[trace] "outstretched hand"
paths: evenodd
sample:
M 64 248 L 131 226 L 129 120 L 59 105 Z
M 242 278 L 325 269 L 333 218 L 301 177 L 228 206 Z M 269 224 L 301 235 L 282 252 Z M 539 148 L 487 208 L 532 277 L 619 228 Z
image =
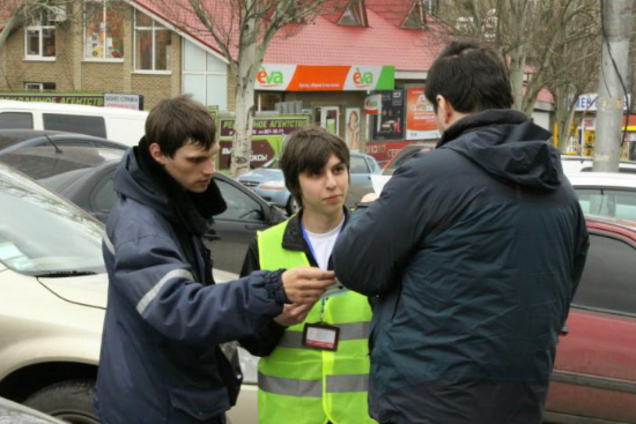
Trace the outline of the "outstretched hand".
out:
M 320 299 L 329 286 L 335 282 L 335 273 L 332 271 L 323 271 L 318 268 L 306 267 L 298 267 L 285 271 L 282 275 L 283 286 L 288 299 L 295 304 L 313 304 Z
M 284 307 L 283 312 L 278 316 L 274 318 L 274 321 L 280 325 L 285 327 L 289 327 L 303 322 L 312 308 L 314 304 L 285 304 Z

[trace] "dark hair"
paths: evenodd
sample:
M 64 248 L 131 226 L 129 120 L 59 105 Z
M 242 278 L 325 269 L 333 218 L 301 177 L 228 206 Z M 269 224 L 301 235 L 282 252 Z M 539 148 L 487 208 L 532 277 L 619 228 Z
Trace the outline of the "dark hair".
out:
M 504 63 L 500 55 L 492 48 L 475 41 L 468 40 L 454 41 L 447 45 L 434 62 L 428 73 L 425 96 L 437 112 L 437 96 L 442 95 L 452 106 L 455 110 L 461 113 L 474 113 L 489 109 L 502 109 L 511 108 L 514 101 L 508 74 Z
M 150 112 L 145 125 L 147 143 L 157 143 L 165 156 L 173 157 L 176 151 L 191 140 L 197 145 L 207 150 L 214 145 L 216 129 L 215 121 L 205 106 L 194 100 L 188 94 L 176 97 L 162 100 Z
M 333 153 L 346 165 L 348 171 L 350 167 L 350 155 L 348 147 L 342 138 L 332 134 L 322 127 L 314 126 L 297 130 L 288 137 L 283 148 L 280 159 L 280 167 L 283 172 L 286 186 L 298 204 L 302 206 L 302 192 L 299 180 L 299 175 L 306 171 L 318 173 L 326 164 Z

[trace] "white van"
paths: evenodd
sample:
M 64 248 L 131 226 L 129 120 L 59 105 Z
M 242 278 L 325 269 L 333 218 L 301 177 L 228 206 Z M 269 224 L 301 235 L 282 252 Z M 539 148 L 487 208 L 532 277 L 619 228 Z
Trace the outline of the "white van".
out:
M 24 102 L 9 100 L 0 100 L 0 129 L 43 129 L 77 133 L 96 136 L 123 143 L 129 146 L 135 146 L 145 133 L 145 122 L 149 112 L 114 108 L 50 103 Z

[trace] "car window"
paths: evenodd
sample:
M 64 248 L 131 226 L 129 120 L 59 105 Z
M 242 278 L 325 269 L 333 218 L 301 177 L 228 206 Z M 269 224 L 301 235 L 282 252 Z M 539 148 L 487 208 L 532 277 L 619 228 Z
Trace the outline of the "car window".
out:
M 376 166 L 374 162 L 370 159 L 369 158 L 365 158 L 365 159 L 367 162 L 368 167 L 373 173 L 376 169 Z
M 360 174 L 369 173 L 368 165 L 367 164 L 363 157 L 357 156 L 351 156 L 350 159 L 350 167 L 351 165 L 350 173 L 353 174 Z
M 588 254 L 583 276 L 573 302 L 577 305 L 616 311 L 626 313 L 636 314 L 636 274 L 632 265 L 636 262 L 636 249 L 623 241 L 609 237 L 591 234 L 590 238 L 591 244 Z
M 62 139 L 58 140 L 54 140 L 54 143 L 59 146 L 65 146 L 86 147 L 95 147 L 95 143 L 91 140 L 79 139 Z
M 105 179 L 101 186 L 97 187 L 95 192 L 92 197 L 95 209 L 99 211 L 106 212 L 111 211 L 114 207 L 117 202 L 118 198 L 115 190 L 113 184 L 113 179 L 114 178 L 110 177 Z
M 621 219 L 636 220 L 636 191 L 618 190 L 598 188 L 575 188 L 579 198 L 579 202 L 584 213 L 588 214 L 620 218 Z
M 31 113 L 25 112 L 2 112 L 0 115 L 0 129 L 33 129 L 33 117 Z
M 50 130 L 64 131 L 90 135 L 105 138 L 107 137 L 104 118 L 99 116 L 86 116 L 76 115 L 58 114 L 44 113 L 43 118 L 44 128 Z
M 247 194 L 229 183 L 216 178 L 215 181 L 218 186 L 227 205 L 226 211 L 214 218 L 217 220 L 238 220 L 264 222 L 264 214 L 261 205 Z
M 9 268 L 19 272 L 38 274 L 59 271 L 78 270 L 103 270 L 103 258 L 101 248 L 101 242 L 103 227 L 75 206 L 55 195 L 43 187 L 4 166 L 0 166 L 0 242 L 0 261 Z
M 269 162 L 264 164 L 262 167 L 264 168 L 273 169 L 280 169 L 280 165 L 279 160 L 277 157 Z

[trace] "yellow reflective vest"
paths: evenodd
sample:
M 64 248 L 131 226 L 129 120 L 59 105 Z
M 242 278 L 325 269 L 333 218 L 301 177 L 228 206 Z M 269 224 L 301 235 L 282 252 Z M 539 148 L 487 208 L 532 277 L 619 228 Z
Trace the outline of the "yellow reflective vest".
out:
M 302 345 L 304 323 L 289 327 L 271 355 L 260 360 L 259 365 L 258 386 L 259 424 L 323 424 L 329 422 L 336 424 L 375 424 L 375 420 L 369 417 L 367 397 L 369 372 L 368 339 L 372 314 L 367 297 L 353 292 L 349 293 L 332 297 L 325 302 L 324 322 L 340 328 L 338 347 L 336 352 L 307 348 Z M 299 266 L 311 266 L 304 252 L 283 249 L 282 243 L 287 221 L 258 234 L 259 261 L 261 269 L 289 269 Z M 314 324 L 320 320 L 321 301 L 309 313 L 305 322 Z

